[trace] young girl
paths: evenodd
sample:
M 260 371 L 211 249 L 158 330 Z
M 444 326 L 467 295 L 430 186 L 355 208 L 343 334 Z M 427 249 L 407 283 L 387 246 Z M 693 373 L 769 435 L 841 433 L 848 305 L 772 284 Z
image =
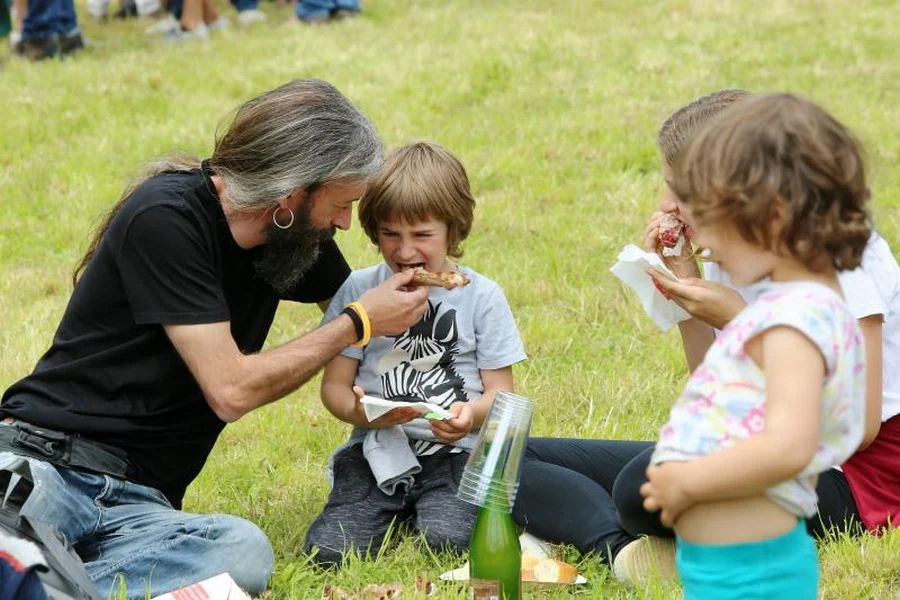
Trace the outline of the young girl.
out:
M 333 455 L 333 487 L 326 506 L 307 534 L 306 547 L 320 564 L 339 564 L 350 549 L 377 554 L 392 523 L 415 518 L 414 524 L 431 547 L 466 551 L 477 508 L 456 498 L 457 487 L 474 437 L 469 434 L 483 423 L 497 390 L 513 391 L 512 365 L 527 358 L 515 322 L 502 290 L 494 281 L 451 261 L 462 256 L 460 244 L 470 232 L 475 204 L 464 167 L 452 153 L 437 144 L 422 142 L 399 148 L 387 157 L 385 167 L 359 203 L 361 227 L 380 251 L 385 262 L 353 272 L 332 300 L 323 320 L 335 318 L 349 303 L 396 272 L 419 266 L 431 271 L 460 271 L 472 279 L 470 285 L 450 290 L 431 288 L 426 313 L 421 321 L 397 337 L 376 337 L 363 347 L 350 347 L 326 366 L 322 384 L 322 402 L 335 417 L 354 426 L 350 440 Z M 399 407 L 370 422 L 359 399 L 365 394 L 386 399 L 430 402 L 446 408 L 453 417 L 445 421 L 419 419 L 418 411 Z
M 707 249 L 736 286 L 748 286 L 751 303 L 724 327 L 690 380 L 663 427 L 642 490 L 646 510 L 660 511 L 663 524 L 674 525 L 678 539 L 678 568 L 687 598 L 739 598 L 749 590 L 764 598 L 816 598 L 818 576 L 815 546 L 802 521 L 816 513 L 816 476 L 851 456 L 859 446 L 865 429 L 863 335 L 843 299 L 836 273 L 857 268 L 871 232 L 865 208 L 868 196 L 858 145 L 842 125 L 814 104 L 784 93 L 742 100 L 716 118 L 694 138 L 672 168 L 672 188 L 678 198 L 678 208 L 697 245 Z

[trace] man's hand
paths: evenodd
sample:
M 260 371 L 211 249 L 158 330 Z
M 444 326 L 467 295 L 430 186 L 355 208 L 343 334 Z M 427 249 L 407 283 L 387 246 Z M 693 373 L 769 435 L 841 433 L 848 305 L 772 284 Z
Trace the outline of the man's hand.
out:
M 386 428 L 407 423 L 421 416 L 420 412 L 416 409 L 409 407 L 399 407 L 392 410 L 372 421 L 368 421 L 365 412 L 365 407 L 360 401 L 365 392 L 360 386 L 353 386 L 353 390 L 356 400 L 354 411 L 356 418 L 356 422 L 363 424 L 363 427 L 374 429 Z
M 700 277 L 700 273 L 687 229 L 682 232 L 684 239 L 680 256 L 664 256 L 663 247 L 659 240 L 660 224 L 666 212 L 656 212 L 651 216 L 644 233 L 643 246 L 646 252 L 655 252 L 667 267 L 680 278 Z
M 473 426 L 473 414 L 468 402 L 455 402 L 450 406 L 448 410 L 454 417 L 446 421 L 435 420 L 431 421 L 431 426 L 432 432 L 439 441 L 446 444 L 450 444 L 459 440 L 468 435 Z
M 658 466 L 650 465 L 647 470 L 648 481 L 641 486 L 640 491 L 644 498 L 643 505 L 644 509 L 649 512 L 661 511 L 660 518 L 662 525 L 672 527 L 683 512 L 695 504 L 682 485 L 685 475 L 684 470 L 687 464 L 676 462 L 668 462 Z
M 720 330 L 747 305 L 738 292 L 728 286 L 694 277 L 676 280 L 655 269 L 651 268 L 647 271 L 663 294 L 683 308 L 692 316 Z
M 409 269 L 394 275 L 378 286 L 364 293 L 358 300 L 366 312 L 372 328 L 371 336 L 396 335 L 408 329 L 423 317 L 427 308 L 428 287 L 406 289 L 413 276 L 413 270 Z

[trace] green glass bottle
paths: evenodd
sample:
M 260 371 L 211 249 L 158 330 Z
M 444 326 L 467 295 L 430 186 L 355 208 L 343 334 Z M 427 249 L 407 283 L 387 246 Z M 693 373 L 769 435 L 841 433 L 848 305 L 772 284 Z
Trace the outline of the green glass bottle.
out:
M 521 600 L 521 549 L 518 537 L 518 532 L 508 506 L 496 505 L 487 502 L 485 506 L 479 507 L 469 547 L 470 583 L 474 592 L 474 600 Z

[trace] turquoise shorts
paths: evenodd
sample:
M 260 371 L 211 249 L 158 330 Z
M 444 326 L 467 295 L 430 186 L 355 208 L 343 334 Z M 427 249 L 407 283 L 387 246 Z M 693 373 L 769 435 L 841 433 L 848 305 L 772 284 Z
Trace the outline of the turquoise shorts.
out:
M 818 586 L 818 563 L 815 543 L 806 530 L 805 522 L 801 520 L 793 530 L 779 537 L 756 542 L 734 544 L 712 545 L 694 544 L 678 539 L 676 561 L 684 592 L 684 600 L 815 600 Z

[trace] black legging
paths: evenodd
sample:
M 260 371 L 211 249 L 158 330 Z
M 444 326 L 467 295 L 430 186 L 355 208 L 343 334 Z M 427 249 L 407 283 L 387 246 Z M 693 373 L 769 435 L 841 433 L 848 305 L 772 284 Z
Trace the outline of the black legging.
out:
M 620 548 L 640 535 L 673 536 L 673 531 L 661 525 L 658 514 L 644 511 L 639 488 L 647 480 L 645 475 L 654 443 L 629 441 L 556 438 L 532 438 L 527 448 L 521 474 L 521 480 L 513 515 L 518 524 L 537 537 L 553 542 L 573 544 L 581 553 L 596 552 L 610 564 Z M 828 529 L 841 528 L 855 529 L 861 526 L 861 519 L 845 478 L 840 471 L 830 470 L 820 475 L 817 490 L 819 501 L 819 514 L 807 521 L 809 532 L 821 538 Z

